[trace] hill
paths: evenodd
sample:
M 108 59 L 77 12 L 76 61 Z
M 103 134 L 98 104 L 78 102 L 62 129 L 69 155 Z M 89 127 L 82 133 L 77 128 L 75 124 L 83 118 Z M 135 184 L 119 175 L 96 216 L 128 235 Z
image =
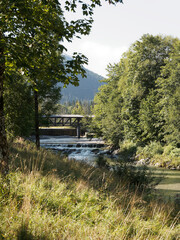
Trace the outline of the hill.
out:
M 61 88 L 61 92 L 62 96 L 61 102 L 77 100 L 89 100 L 89 101 L 93 100 L 95 95 L 98 91 L 98 88 L 104 83 L 98 82 L 104 78 L 104 77 L 93 72 L 85 68 L 87 77 L 85 78 L 81 78 L 83 77 L 79 76 L 79 85 L 80 86 L 76 87 L 72 85 L 67 86 L 67 88 Z M 60 86 L 62 86 L 61 84 Z

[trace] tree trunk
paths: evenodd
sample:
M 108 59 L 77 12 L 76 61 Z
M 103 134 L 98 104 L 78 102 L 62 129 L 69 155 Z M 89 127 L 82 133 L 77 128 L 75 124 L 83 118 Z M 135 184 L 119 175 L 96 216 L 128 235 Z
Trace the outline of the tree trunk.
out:
M 9 152 L 7 140 L 5 128 L 5 123 L 4 108 L 3 91 L 4 73 L 5 69 L 5 65 L 4 50 L 2 44 L 0 47 L 0 170 L 3 175 L 5 175 L 8 173 L 9 169 Z M 0 41 L 2 38 L 2 34 L 0 31 Z
M 40 144 L 39 131 L 39 120 L 38 105 L 38 93 L 35 89 L 34 91 L 34 95 L 35 111 L 35 130 L 36 142 L 36 146 L 38 150 L 40 148 Z

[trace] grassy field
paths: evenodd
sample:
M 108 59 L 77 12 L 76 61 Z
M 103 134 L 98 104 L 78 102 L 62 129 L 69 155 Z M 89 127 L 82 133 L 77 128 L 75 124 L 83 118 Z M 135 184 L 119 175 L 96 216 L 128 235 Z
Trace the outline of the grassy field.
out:
M 151 168 L 156 178 L 161 177 L 162 179 L 162 181 L 156 187 L 156 189 L 160 190 L 158 192 L 166 198 L 164 199 L 175 198 L 179 198 L 180 200 L 180 171 L 176 170 L 173 171 L 168 169 L 152 168 Z M 179 203 L 180 205 L 180 202 Z
M 104 168 L 94 168 L 83 163 L 62 158 L 58 155 L 43 149 L 37 152 L 33 143 L 28 143 L 22 139 L 18 139 L 11 145 L 11 155 L 10 172 L 6 179 L 0 177 L 0 239 L 38 239 L 49 240 L 56 239 L 79 240 L 104 240 L 129 239 L 140 240 L 149 239 L 174 240 L 179 239 L 180 227 L 178 206 L 171 203 L 164 203 L 162 199 L 156 199 L 154 195 L 141 192 L 138 188 L 132 190 L 128 179 L 123 180 L 118 176 Z

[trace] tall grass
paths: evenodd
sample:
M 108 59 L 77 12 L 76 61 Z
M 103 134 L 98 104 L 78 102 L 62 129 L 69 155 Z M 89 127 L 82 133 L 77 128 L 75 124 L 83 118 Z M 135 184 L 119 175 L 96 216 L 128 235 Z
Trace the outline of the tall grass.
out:
M 11 150 L 11 173 L 7 176 L 9 184 L 1 176 L 0 181 L 0 239 L 56 239 L 85 240 L 96 239 L 100 240 L 132 239 L 136 240 L 153 239 L 178 239 L 180 227 L 179 220 L 179 213 L 174 211 L 173 206 L 154 200 L 147 202 L 140 196 L 138 191 L 131 192 L 128 187 L 128 182 L 121 181 L 120 177 L 115 175 L 104 168 L 94 168 L 80 162 L 70 161 L 48 151 L 42 149 L 37 152 L 33 144 L 24 141 L 20 139 L 13 144 Z

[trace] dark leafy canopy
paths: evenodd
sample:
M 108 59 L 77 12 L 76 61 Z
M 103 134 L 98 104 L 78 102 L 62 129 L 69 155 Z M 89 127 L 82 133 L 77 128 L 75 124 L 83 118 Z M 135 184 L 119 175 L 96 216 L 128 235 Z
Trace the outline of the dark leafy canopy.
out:
M 99 133 L 103 135 L 105 139 L 118 148 L 120 142 L 124 140 L 132 140 L 137 142 L 146 143 L 153 140 L 167 141 L 171 139 L 177 143 L 180 131 L 179 124 L 179 116 L 180 112 L 179 105 L 179 86 L 180 82 L 179 73 L 179 46 L 180 40 L 169 37 L 156 36 L 148 35 L 144 35 L 140 40 L 135 42 L 123 56 L 119 63 L 113 66 L 109 66 L 108 70 L 109 74 L 105 85 L 101 87 L 99 92 L 95 98 L 95 126 L 99 129 Z
M 6 63 L 12 64 L 16 61 L 17 67 L 21 67 L 34 69 L 34 67 L 38 68 L 42 67 L 42 60 L 47 54 L 52 56 L 57 51 L 61 52 L 66 49 L 62 44 L 63 40 L 71 41 L 75 34 L 88 34 L 90 30 L 89 28 L 92 20 L 77 23 L 67 23 L 63 15 L 63 12 L 58 1 L 35 1 L 31 0 L 29 1 L 20 0 L 16 1 L 12 1 L 0 2 L 1 12 L 1 46 L 3 47 L 6 58 Z M 73 73 L 71 77 L 72 78 L 74 71 L 73 67 L 76 67 L 76 71 L 84 74 L 81 63 L 87 62 L 87 58 L 76 55 L 74 57 L 75 61 L 67 62 L 64 67 L 61 60 L 61 67 L 58 72 L 58 74 L 61 70 L 61 75 L 65 74 L 65 70 L 69 73 Z M 41 57 L 41 61 L 37 62 L 37 55 Z M 61 82 L 66 81 L 62 77 Z M 78 78 L 74 78 L 75 84 Z M 70 82 L 73 83 L 72 79 Z M 39 66 L 35 66 L 39 64 Z
M 82 64 L 87 63 L 87 58 L 81 54 L 74 53 L 73 60 L 67 61 L 62 61 L 61 53 L 66 50 L 63 44 L 63 40 L 72 41 L 73 37 L 78 37 L 89 34 L 93 20 L 92 18 L 93 10 L 97 5 L 101 6 L 101 1 L 97 0 L 90 0 L 85 2 L 77 0 L 70 1 L 66 1 L 62 4 L 57 0 L 46 0 L 42 1 L 38 0 L 31 0 L 27 1 L 23 0 L 9 0 L 5 1 L 0 1 L 0 7 L 1 11 L 0 16 L 0 42 L 3 53 L 1 56 L 1 66 L 5 60 L 5 72 L 15 64 L 17 68 L 22 68 L 25 73 L 29 76 L 30 75 L 29 81 L 32 81 L 32 73 L 37 76 L 36 72 L 41 73 L 51 76 L 54 74 L 55 79 L 62 82 L 66 85 L 70 83 L 78 86 L 78 74 L 85 75 L 85 71 L 82 67 Z M 73 21 L 66 21 L 63 10 L 75 12 L 80 5 L 84 18 Z M 122 1 L 114 0 L 109 3 L 123 2 Z M 37 89 L 37 83 L 33 83 L 33 87 Z M 45 67 L 45 65 L 49 60 L 49 65 Z M 47 82 L 49 82 L 49 78 L 47 78 Z
M 15 71 L 11 72 L 9 76 L 8 76 L 6 81 L 4 85 L 4 111 L 6 118 L 6 129 L 8 133 L 8 135 L 13 136 L 27 136 L 31 133 L 32 129 L 34 126 L 34 109 L 32 92 L 30 87 L 27 82 L 24 81 L 23 76 L 19 74 Z
M 77 5 L 81 6 L 83 15 L 89 17 L 72 21 L 66 21 L 61 4 L 58 0 L 4 0 L 0 0 L 0 77 L 0 148 L 1 172 L 5 172 L 8 167 L 8 151 L 5 128 L 4 103 L 4 85 L 12 69 L 16 69 L 19 75 L 26 75 L 25 79 L 34 90 L 35 96 L 41 85 L 40 83 L 43 75 L 45 87 L 54 84 L 55 80 L 63 82 L 66 85 L 70 83 L 77 85 L 78 81 L 77 75 L 81 73 L 84 77 L 85 71 L 82 67 L 82 63 L 87 63 L 87 59 L 82 55 L 74 54 L 72 61 L 68 61 L 62 64 L 61 54 L 65 49 L 64 45 L 62 44 L 64 40 L 72 41 L 73 37 L 89 34 L 93 20 L 91 16 L 96 5 L 101 5 L 101 1 L 89 0 L 89 3 L 78 0 L 66 1 L 64 7 L 65 11 L 76 11 Z M 52 75 L 53 82 L 50 83 L 50 76 Z M 115 4 L 118 0 L 114 0 L 110 3 Z

